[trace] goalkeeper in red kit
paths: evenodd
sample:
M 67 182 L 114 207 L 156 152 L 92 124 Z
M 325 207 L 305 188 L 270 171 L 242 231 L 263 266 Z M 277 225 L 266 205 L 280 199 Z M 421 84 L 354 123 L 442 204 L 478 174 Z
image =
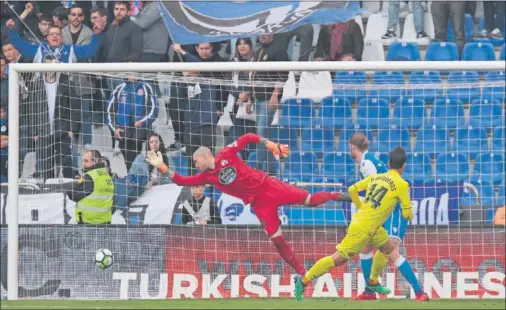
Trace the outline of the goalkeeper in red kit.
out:
M 194 176 L 182 176 L 171 170 L 163 163 L 162 154 L 149 151 L 146 157 L 147 162 L 169 176 L 175 184 L 182 186 L 193 186 L 211 184 L 222 192 L 241 199 L 246 204 L 250 204 L 260 222 L 282 258 L 300 275 L 305 275 L 305 269 L 283 237 L 278 216 L 278 206 L 299 204 L 314 207 L 329 201 L 351 201 L 348 195 L 335 192 L 321 192 L 311 195 L 307 191 L 285 183 L 275 178 L 269 177 L 265 172 L 254 169 L 249 166 L 240 159 L 237 153 L 243 150 L 248 143 L 262 143 L 278 158 L 287 156 L 289 152 L 288 146 L 272 142 L 255 134 L 250 133 L 242 136 L 233 143 L 227 146 L 218 154 L 214 156 L 209 148 L 203 146 L 194 152 L 193 157 L 195 165 L 201 172 Z

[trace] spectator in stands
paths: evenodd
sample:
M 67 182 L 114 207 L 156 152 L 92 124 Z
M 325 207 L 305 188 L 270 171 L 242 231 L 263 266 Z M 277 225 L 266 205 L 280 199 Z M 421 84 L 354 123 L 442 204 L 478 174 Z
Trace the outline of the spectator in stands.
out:
M 37 29 L 31 29 L 31 31 L 25 31 L 25 33 L 24 38 L 29 42 L 33 44 L 39 44 L 42 42 L 47 42 L 47 36 L 49 31 L 49 27 L 53 26 L 52 25 L 52 17 L 47 15 L 41 15 L 39 18 L 38 25 Z
M 392 39 L 396 38 L 396 29 L 399 22 L 400 0 L 396 0 L 392 1 L 389 1 L 388 16 L 388 25 L 387 32 L 383 35 L 382 39 Z M 413 17 L 415 28 L 417 35 L 417 39 L 424 39 L 429 37 L 424 30 L 424 8 L 421 1 L 412 1 L 413 7 Z
M 234 86 L 232 90 L 232 94 L 235 99 L 232 121 L 234 125 L 229 129 L 228 138 L 228 144 L 232 143 L 239 137 L 248 133 L 256 133 L 256 122 L 250 95 L 251 93 L 251 87 L 245 86 L 244 81 L 249 81 L 249 73 L 243 71 L 241 72 L 233 72 L 230 79 L 234 81 Z M 253 58 L 253 44 L 250 38 L 241 38 L 236 40 L 235 55 L 232 61 L 237 62 L 250 62 Z M 243 159 L 247 159 L 250 149 L 248 145 L 245 150 L 241 151 L 241 155 Z
M 33 80 L 28 83 L 27 88 L 31 90 L 28 101 L 30 105 L 28 119 L 28 129 L 35 145 L 36 153 L 36 172 L 34 177 L 44 179 L 59 177 L 59 172 L 55 176 L 54 165 L 61 165 L 63 177 L 71 179 L 74 175 L 72 164 L 72 152 L 71 148 L 74 136 L 79 129 L 80 103 L 77 98 L 74 86 L 67 74 L 47 72 L 35 75 Z M 44 57 L 43 63 L 54 63 L 58 61 L 54 55 L 49 54 Z
M 307 24 L 300 26 L 291 31 L 276 34 L 274 37 L 274 41 L 276 45 L 279 45 L 279 48 L 285 49 L 288 53 L 288 46 L 294 36 L 300 43 L 300 48 L 299 57 L 298 61 L 308 61 L 311 53 L 313 41 L 313 34 L 314 32 L 312 24 Z M 291 55 L 288 56 L 291 58 Z
M 465 21 L 466 1 L 433 1 L 431 7 L 431 11 L 434 23 L 435 33 L 435 40 L 441 42 L 447 42 L 448 26 L 449 19 L 451 19 L 454 35 L 459 51 L 459 55 L 461 56 L 466 41 L 465 30 Z
M 90 14 L 90 18 L 91 24 L 95 33 L 99 32 L 103 32 L 104 29 L 107 28 L 107 10 L 104 8 L 100 6 L 96 6 L 91 9 Z
M 339 61 L 345 56 L 349 57 L 351 55 L 354 60 L 361 61 L 364 47 L 364 39 L 360 27 L 353 18 L 345 22 L 340 22 L 327 26 L 322 26 L 320 32 L 315 54 L 314 55 L 316 61 Z
M 139 80 L 133 75 L 116 87 L 113 92 L 107 107 L 107 123 L 115 138 L 119 140 L 119 147 L 123 155 L 126 165 L 128 171 L 137 156 L 141 150 L 142 145 L 146 140 L 152 124 L 158 115 L 158 105 L 156 93 L 152 85 L 144 81 Z M 133 57 L 126 60 L 130 62 L 139 62 L 138 58 Z
M 192 224 L 203 225 L 212 224 L 214 225 L 219 224 L 223 224 L 217 207 L 213 199 L 204 195 L 204 186 L 191 186 L 192 200 L 186 200 L 183 202 L 182 217 L 182 224 Z
M 0 183 L 5 183 L 8 179 L 8 128 L 7 107 L 6 103 L 2 100 L 0 107 Z
M 21 61 L 20 61 L 22 57 L 18 51 L 12 44 L 9 40 L 7 40 L 2 42 L 2 48 L 3 54 L 8 63 L 14 63 L 23 62 Z M 5 72 L 6 76 L 8 73 L 8 67 L 6 67 Z
M 141 57 L 141 62 L 164 62 L 168 60 L 169 35 L 166 27 L 162 19 L 158 5 L 155 1 L 143 1 L 143 8 L 133 21 L 135 23 L 142 29 L 143 39 L 143 47 Z
M 504 1 L 483 1 L 484 8 L 485 28 L 478 35 L 479 38 L 484 38 L 497 39 L 502 40 L 504 37 L 502 32 L 505 26 L 505 12 L 506 6 Z
M 82 74 L 77 74 L 72 76 L 76 89 L 77 94 L 81 101 L 81 131 L 83 135 L 83 143 L 86 149 L 91 149 L 92 139 L 92 100 L 93 88 L 92 88 L 90 76 Z M 70 23 L 62 29 L 63 43 L 69 45 L 74 45 L 78 46 L 90 44 L 94 32 L 87 26 L 83 24 L 84 18 L 84 10 L 75 4 L 70 10 L 69 17 Z
M 58 27 L 62 29 L 67 25 L 69 21 L 68 17 L 68 13 L 67 9 L 62 6 L 55 8 L 52 13 L 52 17 L 53 25 Z
M 8 85 L 8 79 L 6 74 L 7 64 L 6 58 L 2 55 L 0 57 L 0 103 L 5 105 L 8 101 L 9 86 Z

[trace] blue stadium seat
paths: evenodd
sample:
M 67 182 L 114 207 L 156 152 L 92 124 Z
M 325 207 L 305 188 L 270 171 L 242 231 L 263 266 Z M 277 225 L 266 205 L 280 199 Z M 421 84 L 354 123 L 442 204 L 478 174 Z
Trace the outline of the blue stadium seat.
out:
M 469 113 L 469 124 L 474 127 L 480 127 L 490 129 L 497 126 L 504 124 L 504 118 L 502 110 L 502 105 L 498 100 L 480 99 L 476 99 L 472 101 Z
M 385 127 L 381 127 L 378 132 L 377 138 L 373 146 L 374 151 L 387 153 L 391 150 L 399 146 L 403 147 L 408 153 L 411 149 L 410 142 L 410 135 L 408 130 L 404 128 L 400 127 L 396 125 L 392 125 Z
M 318 169 L 317 157 L 314 153 L 308 152 L 307 153 L 301 152 L 291 152 L 286 161 L 284 167 L 284 173 L 282 179 L 285 180 L 294 180 L 306 182 L 310 182 L 314 174 L 319 174 Z
M 479 205 L 485 207 L 490 207 L 494 205 L 494 189 L 492 184 L 485 182 L 476 181 L 470 183 L 477 189 L 479 196 L 479 201 L 477 198 L 475 191 L 465 187 L 461 195 L 460 204 L 462 206 L 469 207 Z
M 505 94 L 506 90 L 504 85 L 490 86 L 490 82 L 504 82 L 506 78 L 505 71 L 492 71 L 488 73 L 487 72 L 485 85 L 483 88 L 482 94 L 482 98 L 492 99 L 496 99 L 501 102 L 505 102 Z
M 296 152 L 299 148 L 298 147 L 298 139 L 297 130 L 294 128 L 276 127 L 271 127 L 269 133 L 270 134 L 269 139 L 276 142 L 289 145 L 291 150 Z
M 499 190 L 498 195 L 496 202 L 496 206 L 500 207 L 501 206 L 505 206 L 506 204 L 506 184 L 504 183 L 499 186 Z
M 301 136 L 301 150 L 304 152 L 315 152 L 319 158 L 325 154 L 334 152 L 334 130 L 331 128 L 324 128 L 321 126 L 314 126 L 316 127 L 303 128 Z
M 505 143 L 506 135 L 506 127 L 502 126 L 501 126 L 494 128 L 492 135 L 492 148 L 491 146 L 492 152 L 498 153 L 496 152 L 503 152 L 506 148 L 506 141 Z
M 434 86 L 435 85 L 441 85 L 442 83 L 440 73 L 435 71 L 430 71 L 418 72 L 411 72 L 409 79 L 406 94 L 407 97 L 412 97 L 416 99 L 424 100 L 426 102 L 433 102 L 436 97 L 443 96 L 442 87 Z
M 338 147 L 337 151 L 345 153 L 349 152 L 349 141 L 355 132 L 359 132 L 365 134 L 369 140 L 371 144 L 373 140 L 373 138 L 372 131 L 367 128 L 366 126 L 358 124 L 353 124 L 355 125 L 350 125 L 346 127 L 341 130 L 340 135 Z
M 394 116 L 392 120 L 392 124 L 410 129 L 417 129 L 425 124 L 427 119 L 427 115 L 426 110 L 425 103 L 422 99 L 406 98 L 399 98 L 395 105 L 394 112 Z
M 467 61 L 492 61 L 496 60 L 494 48 L 491 43 L 483 42 L 469 42 L 465 44 L 462 57 L 462 60 Z
M 324 127 L 331 128 L 341 128 L 348 125 L 352 124 L 352 111 L 350 102 L 346 99 L 332 96 L 324 97 L 321 102 L 320 113 L 321 122 Z
M 333 96 L 347 99 L 351 102 L 356 102 L 360 99 L 366 97 L 367 94 L 364 86 L 366 85 L 366 76 L 365 72 L 361 71 L 350 71 L 348 72 L 336 72 L 333 83 L 335 88 L 333 92 Z
M 465 32 L 466 42 L 472 42 L 474 38 L 473 39 L 474 29 L 474 22 L 473 17 L 469 14 L 465 14 L 465 21 L 464 28 Z M 448 20 L 448 27 L 447 40 L 450 41 L 454 41 L 454 36 L 453 29 L 451 21 L 451 17 Z
M 405 81 L 404 76 L 402 72 L 390 71 L 378 71 L 373 73 L 373 78 L 370 92 L 369 97 L 375 97 L 388 98 L 390 102 L 394 102 L 402 96 L 405 90 L 405 86 L 404 85 Z
M 357 109 L 357 123 L 372 129 L 375 129 L 384 124 L 389 124 L 390 105 L 387 99 L 381 98 L 365 98 L 360 100 Z
M 430 124 L 434 124 L 440 127 L 448 127 L 449 129 L 453 129 L 460 125 L 463 125 L 465 120 L 464 117 L 464 108 L 462 103 L 460 100 L 454 99 L 437 98 L 434 102 L 431 111 L 431 117 Z
M 456 130 L 456 132 L 453 146 L 452 151 L 468 155 L 472 160 L 480 152 L 488 150 L 488 137 L 485 129 L 483 128 L 468 126 L 470 127 L 464 128 L 460 128 Z
M 408 153 L 406 165 L 406 168 L 403 174 L 406 180 L 413 182 L 422 182 L 428 179 L 431 179 L 432 177 L 431 159 L 427 154 L 417 153 Z
M 436 157 L 437 154 L 445 152 L 449 150 L 449 138 L 448 129 L 445 127 L 441 127 L 434 125 L 426 125 L 418 131 L 414 148 L 414 152 L 424 154 L 428 154 L 432 158 Z
M 503 153 L 497 153 L 483 152 L 476 157 L 475 162 L 473 174 L 471 180 L 474 181 L 478 181 L 478 180 L 491 182 L 495 185 L 498 185 L 504 181 L 505 159 Z
M 418 44 L 414 42 L 392 42 L 389 47 L 386 58 L 387 61 L 393 61 L 402 57 L 410 61 L 417 61 L 421 60 L 420 54 L 420 50 Z
M 188 156 L 176 155 L 170 157 L 172 157 L 172 162 L 174 163 L 175 167 L 175 171 L 179 174 L 184 176 L 188 176 L 189 174 L 189 164 L 188 160 L 189 160 Z
M 282 115 L 280 119 L 280 125 L 286 127 L 303 127 L 311 125 L 314 114 L 314 104 L 311 99 L 303 98 L 292 98 L 286 99 L 283 104 Z
M 458 51 L 456 44 L 452 42 L 432 42 L 427 46 L 425 61 L 458 61 L 459 58 Z
M 502 46 L 500 53 L 500 60 L 506 60 L 506 44 Z
M 448 79 L 448 84 L 447 97 L 451 99 L 456 99 L 460 100 L 464 103 L 470 103 L 474 99 L 481 97 L 479 83 L 480 78 L 478 72 L 462 71 L 458 72 L 450 72 Z
M 466 155 L 453 152 L 439 154 L 436 159 L 436 173 L 435 178 L 443 180 L 457 182 L 463 181 L 469 179 L 469 164 L 468 159 Z
M 355 178 L 356 174 L 356 165 L 349 153 L 336 152 L 337 153 L 326 154 L 323 159 L 323 176 L 325 177 L 332 178 L 336 181 L 345 181 L 349 179 Z

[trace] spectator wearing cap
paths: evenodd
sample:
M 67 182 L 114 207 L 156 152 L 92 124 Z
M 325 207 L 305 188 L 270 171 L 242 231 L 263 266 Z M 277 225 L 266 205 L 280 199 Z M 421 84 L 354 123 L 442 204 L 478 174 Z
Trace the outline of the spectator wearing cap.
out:
M 142 29 L 143 44 L 142 53 L 140 58 L 142 62 L 163 62 L 168 60 L 169 35 L 166 27 L 161 17 L 160 11 L 156 2 L 152 1 L 143 1 L 143 8 L 133 21 L 136 24 Z
M 58 27 L 60 28 L 64 28 L 68 23 L 69 22 L 68 17 L 68 12 L 66 8 L 62 6 L 55 8 L 52 13 L 52 17 L 53 25 Z

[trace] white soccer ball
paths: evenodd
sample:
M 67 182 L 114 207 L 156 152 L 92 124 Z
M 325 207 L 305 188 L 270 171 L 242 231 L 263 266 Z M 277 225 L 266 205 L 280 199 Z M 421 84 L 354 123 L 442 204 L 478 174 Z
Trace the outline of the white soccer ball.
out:
M 113 264 L 113 256 L 112 252 L 108 249 L 98 249 L 96 253 L 95 258 L 95 262 L 98 267 L 102 269 L 105 269 L 109 267 Z

